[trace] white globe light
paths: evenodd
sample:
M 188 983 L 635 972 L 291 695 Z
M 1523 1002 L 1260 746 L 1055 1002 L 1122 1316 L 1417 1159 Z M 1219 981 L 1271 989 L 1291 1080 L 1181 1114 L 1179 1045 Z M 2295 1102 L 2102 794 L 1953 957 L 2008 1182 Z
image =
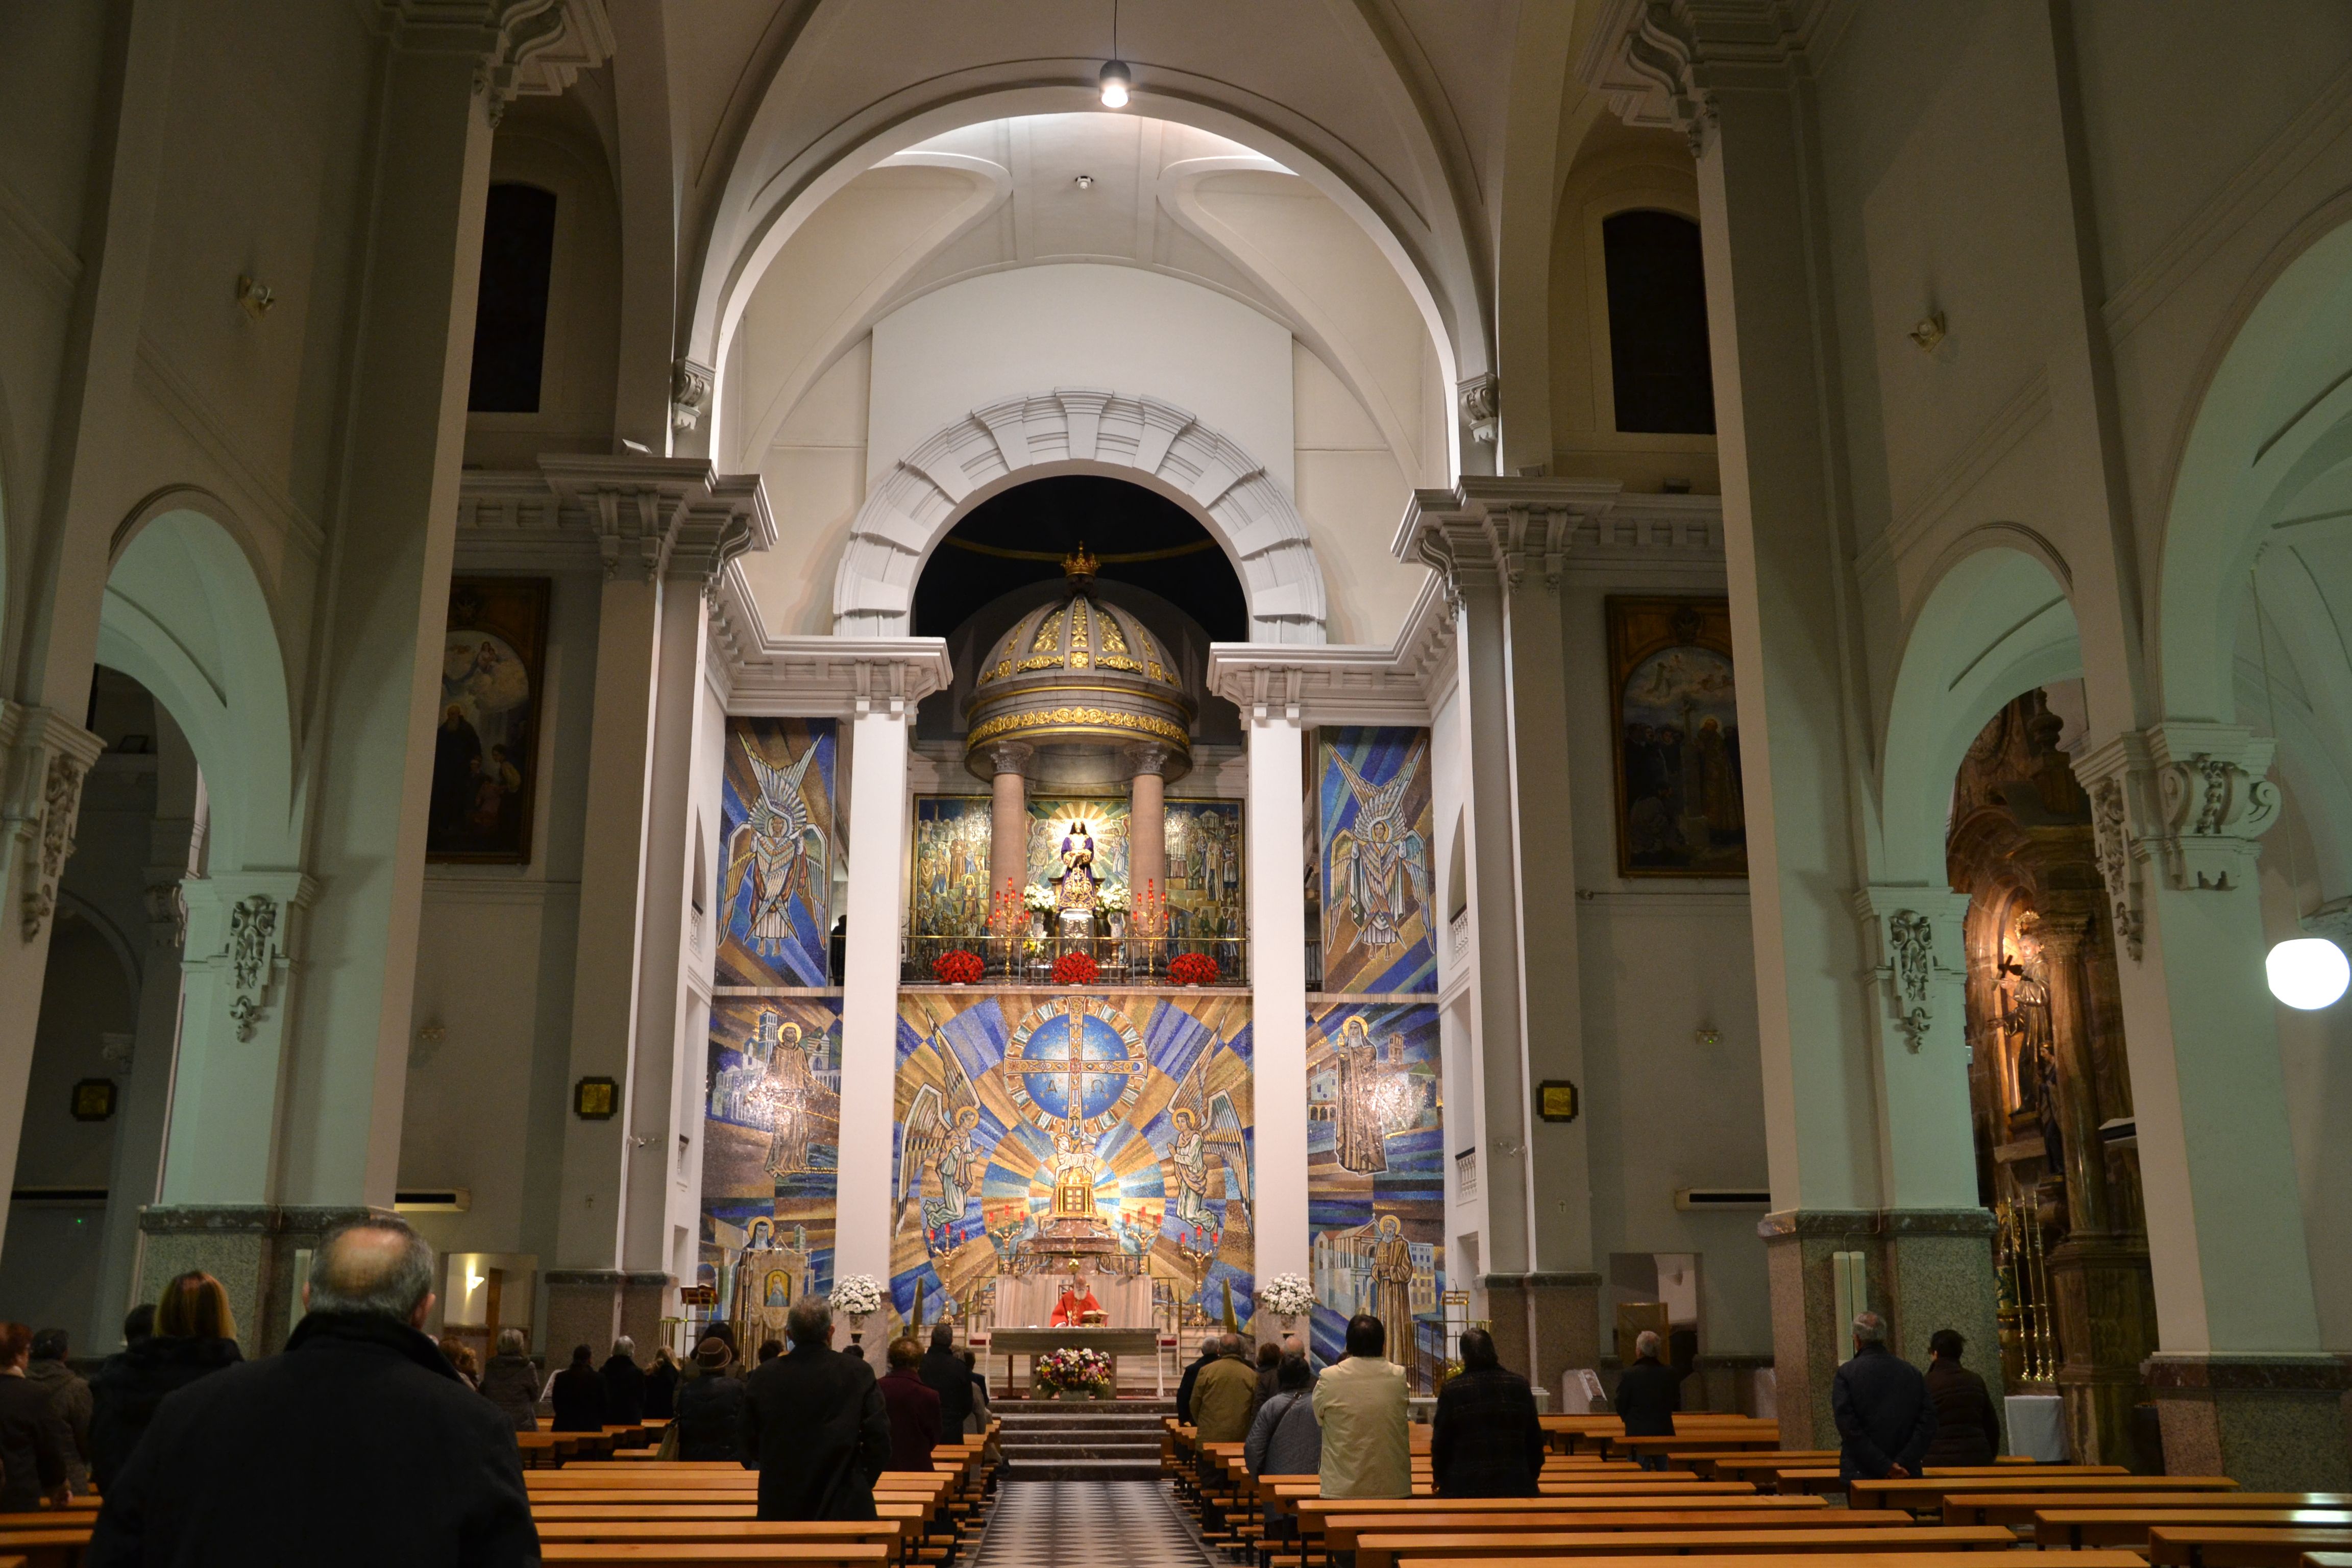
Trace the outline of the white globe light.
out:
M 2344 995 L 2352 980 L 2352 963 L 2336 943 L 2324 938 L 2309 937 L 2279 942 L 2271 951 L 2265 962 L 2269 988 L 2278 1002 L 2299 1010 L 2311 1011 L 2327 1008 Z

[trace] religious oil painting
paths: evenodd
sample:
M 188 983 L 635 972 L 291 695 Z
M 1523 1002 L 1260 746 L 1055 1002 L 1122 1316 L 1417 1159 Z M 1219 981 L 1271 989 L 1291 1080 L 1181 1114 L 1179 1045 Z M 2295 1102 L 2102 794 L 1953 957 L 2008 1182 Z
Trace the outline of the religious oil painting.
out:
M 739 1325 L 739 1343 L 782 1336 L 786 1307 L 797 1295 L 831 1289 L 837 1190 L 840 1059 L 839 1003 L 833 998 L 722 996 L 714 1003 L 710 1021 L 703 1127 L 701 1271 L 696 1282 L 718 1290 L 718 1315 Z
M 836 725 L 831 719 L 736 718 L 727 720 L 717 896 L 719 937 L 715 983 L 721 987 L 820 987 L 827 985 L 832 873 L 835 854 L 835 813 Z
M 978 938 L 985 934 L 994 899 L 1003 889 L 991 888 L 992 802 L 985 796 L 922 796 L 916 798 L 909 929 L 919 935 Z
M 1165 889 L 1169 936 L 1175 938 L 1239 937 L 1244 931 L 1243 816 L 1240 802 L 1171 800 L 1165 806 L 1165 844 L 1168 876 Z
M 427 822 L 426 858 L 438 862 L 526 864 L 530 860 L 546 636 L 551 586 L 551 579 L 460 575 L 451 580 Z
M 1323 942 L 1322 991 L 1378 994 L 1435 990 L 1435 961 L 1430 912 L 1433 819 L 1427 729 L 1353 727 L 1321 730 L 1316 801 Z
M 1389 1358 L 1412 1369 L 1431 1360 L 1443 1346 L 1440 1310 L 1444 1281 L 1444 1196 L 1443 1112 L 1437 1009 L 1432 1003 L 1371 1003 L 1328 999 L 1309 1003 L 1307 1043 L 1309 1233 L 1314 1288 L 1313 1349 L 1321 1360 L 1340 1357 L 1348 1318 L 1368 1312 L 1383 1320 Z
M 1614 705 L 1619 874 L 1623 877 L 1746 877 L 1748 866 L 1738 724 L 1727 605 L 1724 599 L 1612 596 L 1607 601 L 1610 666 Z
M 1112 1327 L 1150 1327 L 1155 1301 L 1174 1309 L 1181 1321 L 1221 1321 L 1228 1292 L 1239 1322 L 1248 1325 L 1255 1298 L 1253 1053 L 1248 999 L 1240 994 L 1010 991 L 902 993 L 898 1022 L 896 1149 L 891 1214 L 891 1286 L 896 1310 L 910 1315 L 920 1289 L 924 1321 L 1044 1327 L 1076 1279 Z

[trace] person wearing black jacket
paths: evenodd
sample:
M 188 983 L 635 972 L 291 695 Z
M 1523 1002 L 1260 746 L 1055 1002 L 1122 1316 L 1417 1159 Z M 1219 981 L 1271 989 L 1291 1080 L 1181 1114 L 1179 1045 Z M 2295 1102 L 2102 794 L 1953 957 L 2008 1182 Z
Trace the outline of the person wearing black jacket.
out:
M 46 1499 L 62 1503 L 72 1496 L 68 1459 L 76 1452 L 73 1436 L 50 1391 L 26 1375 L 35 1333 L 26 1324 L 0 1321 L 0 1508 L 13 1513 L 31 1512 Z
M 734 1355 L 730 1342 L 712 1333 L 700 1340 L 676 1394 L 674 1425 L 677 1436 L 677 1459 L 701 1462 L 736 1461 L 750 1465 L 740 1439 L 746 1381 L 728 1374 Z
M 1200 1357 L 1183 1370 L 1176 1397 L 1176 1415 L 1180 1424 L 1192 1424 L 1191 1398 L 1199 1373 L 1220 1358 L 1221 1336 L 1213 1334 L 1202 1341 Z
M 671 1420 L 676 1413 L 675 1399 L 681 1375 L 680 1366 L 668 1347 L 657 1346 L 653 1365 L 646 1370 L 644 1415 L 646 1420 Z
M 600 1432 L 606 1423 L 604 1382 L 593 1363 L 592 1348 L 583 1343 L 574 1347 L 568 1365 L 551 1378 L 548 1395 L 553 1411 L 552 1430 L 559 1432 Z
M 1836 1371 L 1832 1390 L 1832 1411 L 1842 1441 L 1840 1469 L 1841 1479 L 1916 1477 L 1937 1430 L 1937 1412 L 1920 1372 L 1887 1349 L 1884 1320 L 1877 1314 L 1864 1311 L 1853 1321 L 1854 1356 Z
M 1431 1463 L 1435 1492 L 1444 1497 L 1536 1497 L 1547 1444 L 1528 1379 L 1501 1366 L 1491 1336 L 1483 1329 L 1469 1329 L 1459 1337 L 1462 1371 L 1445 1381 L 1439 1394 L 1431 1428 Z
M 1937 1418 L 1936 1436 L 1922 1461 L 1929 1467 L 1979 1466 L 1992 1464 L 2000 1446 L 2000 1423 L 1984 1379 L 1960 1363 L 1966 1342 L 1958 1332 L 1948 1328 L 1935 1331 L 1928 1342 L 1932 1359 L 1924 1379 Z
M 432 1249 L 402 1220 L 373 1215 L 332 1228 L 319 1247 L 303 1296 L 308 1311 L 281 1354 L 209 1376 L 163 1400 L 138 1448 L 107 1491 L 83 1561 L 92 1568 L 131 1568 L 134 1564 L 281 1563 L 505 1565 L 536 1563 L 541 1557 L 513 1432 L 496 1408 L 463 1384 L 420 1328 L 434 1306 Z
M 537 1431 L 537 1408 L 541 1383 L 537 1367 L 528 1354 L 528 1337 L 520 1328 L 501 1329 L 496 1342 L 497 1353 L 486 1363 L 478 1391 L 506 1418 L 516 1432 Z
M 760 1468 L 758 1518 L 764 1521 L 870 1520 L 877 1517 L 872 1486 L 890 1462 L 892 1431 L 877 1381 L 865 1361 L 833 1351 L 831 1307 L 824 1298 L 810 1295 L 794 1301 L 786 1317 L 792 1351 L 757 1369 L 746 1382 L 741 1431 L 743 1454 Z
M 126 1321 L 127 1348 L 106 1361 L 91 1382 L 90 1472 L 94 1484 L 104 1492 L 130 1458 L 165 1395 L 241 1362 L 242 1356 L 225 1289 L 208 1274 L 190 1271 L 170 1281 L 150 1320 L 151 1331 L 145 1337 L 129 1338 L 130 1321 Z
M 1688 1372 L 1660 1362 L 1661 1338 L 1654 1331 L 1643 1331 L 1635 1339 L 1636 1361 L 1622 1372 L 1612 1405 L 1627 1436 L 1669 1436 L 1675 1435 L 1674 1414 L 1681 1409 L 1680 1386 Z M 1664 1468 L 1666 1461 L 1662 1454 L 1643 1455 L 1640 1462 L 1646 1468 Z
M 646 1373 L 634 1362 L 635 1347 L 633 1339 L 624 1335 L 615 1341 L 612 1353 L 600 1371 L 604 1391 L 604 1419 L 606 1425 L 636 1425 L 646 1418 Z
M 943 1323 L 933 1328 L 928 1351 L 919 1367 L 919 1378 L 940 1395 L 940 1426 L 947 1440 L 961 1436 L 974 1403 L 971 1372 L 955 1350 L 951 1328 Z

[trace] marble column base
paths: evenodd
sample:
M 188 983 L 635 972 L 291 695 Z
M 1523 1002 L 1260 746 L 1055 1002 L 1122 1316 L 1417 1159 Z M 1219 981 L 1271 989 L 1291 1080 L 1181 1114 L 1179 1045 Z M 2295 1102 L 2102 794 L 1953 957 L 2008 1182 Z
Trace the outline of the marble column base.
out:
M 2347 1426 L 2347 1394 L 2352 1394 L 2352 1359 L 2334 1354 L 2257 1354 L 2158 1352 L 2143 1364 L 2147 1384 L 2158 1407 L 2166 1474 L 2227 1474 L 2247 1490 L 2352 1490 L 2352 1426 Z
M 1482 1275 L 1476 1283 L 1486 1293 L 1489 1327 L 1503 1365 L 1526 1372 L 1534 1384 L 1550 1389 L 1555 1402 L 1559 1398 L 1562 1374 L 1572 1368 L 1598 1368 L 1601 1351 L 1599 1310 L 1601 1277 L 1593 1271 Z
M 1767 1247 L 1768 1291 L 1772 1313 L 1777 1400 L 1783 1447 L 1836 1447 L 1838 1443 L 1829 1394 L 1836 1369 L 1851 1353 L 1851 1325 L 1837 1313 L 1832 1255 L 1849 1250 L 1864 1254 L 1866 1307 L 1888 1320 L 1890 1347 L 1916 1364 L 1926 1364 L 1927 1339 L 1938 1329 L 1953 1328 L 1968 1341 L 1963 1363 L 1984 1376 L 1997 1401 L 2002 1392 L 1991 1247 L 1993 1220 L 1988 1210 L 1791 1210 L 1769 1214 L 1758 1226 Z
M 2059 1342 L 2066 1356 L 2055 1380 L 2064 1405 L 2070 1461 L 2080 1464 L 2122 1464 L 2141 1474 L 2161 1469 L 2162 1455 L 2139 1451 L 2132 1412 L 2147 1397 L 2140 1366 L 2157 1344 L 2157 1321 L 2146 1241 L 2086 1235 L 2071 1238 L 2050 1252 L 2046 1263 L 2057 1312 Z
M 241 1350 L 249 1359 L 279 1351 L 302 1314 L 299 1295 L 310 1252 L 326 1231 L 338 1223 L 380 1212 L 362 1207 L 305 1205 L 157 1205 L 145 1206 L 140 1213 L 141 1247 L 137 1297 L 153 1302 L 172 1278 L 198 1269 L 222 1281 L 236 1321 Z
M 542 1275 L 547 1308 L 547 1342 L 543 1349 L 551 1368 L 565 1365 L 574 1345 L 587 1344 L 599 1365 L 611 1352 L 614 1339 L 625 1333 L 635 1342 L 639 1362 L 648 1361 L 660 1340 L 660 1318 L 671 1278 L 665 1272 L 635 1272 L 597 1269 L 557 1269 Z M 744 1346 L 747 1356 L 754 1347 Z

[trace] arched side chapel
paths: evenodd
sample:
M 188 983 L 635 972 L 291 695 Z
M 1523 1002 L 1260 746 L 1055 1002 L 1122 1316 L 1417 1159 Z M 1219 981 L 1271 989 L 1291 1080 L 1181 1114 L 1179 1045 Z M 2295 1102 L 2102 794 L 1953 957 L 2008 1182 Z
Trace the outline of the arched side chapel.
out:
M 262 25 L 243 17 L 0 23 L 0 80 L 59 130 L 16 142 L 0 281 L 0 716 L 7 889 L 0 1064 L 16 1194 L 0 1250 L 0 1317 L 52 1315 L 102 1352 L 128 1305 L 186 1266 L 226 1280 L 250 1352 L 284 1342 L 310 1240 L 341 1214 L 399 1209 L 442 1254 L 437 1329 L 481 1346 L 520 1326 L 538 1351 L 775 1326 L 793 1294 L 876 1280 L 869 1344 L 917 1319 L 1014 1343 L 1075 1264 L 1119 1328 L 1283 1330 L 1272 1281 L 1303 1278 L 1318 1355 L 1362 1311 L 1425 1384 L 1474 1321 L 1555 1401 L 1655 1321 L 1708 1408 L 1774 1411 L 1790 1447 L 1832 1440 L 1827 1390 L 1862 1306 L 1913 1360 L 1947 1327 L 1998 1392 L 2058 1400 L 2068 1453 L 2273 1486 L 2347 1486 L 2352 1267 L 2343 1260 L 2346 1009 L 2285 1010 L 2263 984 L 2273 942 L 2351 933 L 2352 670 L 2346 655 L 2345 235 L 2335 26 L 2219 30 L 2192 6 L 1955 14 L 1941 44 L 1865 9 L 1814 34 L 1759 7 L 1265 8 L 1244 38 L 1130 0 L 1135 99 L 1111 112 L 1092 90 L 1102 44 L 1055 13 L 921 6 L 922 57 L 882 0 L 739 16 L 747 43 L 683 48 L 674 10 L 627 0 Z M 2186 163 L 2144 146 L 2212 61 L 2277 89 Z M 2108 1287 L 2146 1295 L 2147 1357 L 2090 1345 L 2083 1303 Z M 320 151 L 305 177 L 234 177 L 250 102 L 271 137 Z M 67 976 L 119 971 L 107 1006 L 68 1006 Z M 258 90 L 297 68 L 327 89 L 299 100 Z M 111 1083 L 103 1119 L 54 1089 Z M 2139 1205 L 2084 1197 L 2095 1167 Z M 2003 1307 L 2051 1291 L 2039 1330 Z

